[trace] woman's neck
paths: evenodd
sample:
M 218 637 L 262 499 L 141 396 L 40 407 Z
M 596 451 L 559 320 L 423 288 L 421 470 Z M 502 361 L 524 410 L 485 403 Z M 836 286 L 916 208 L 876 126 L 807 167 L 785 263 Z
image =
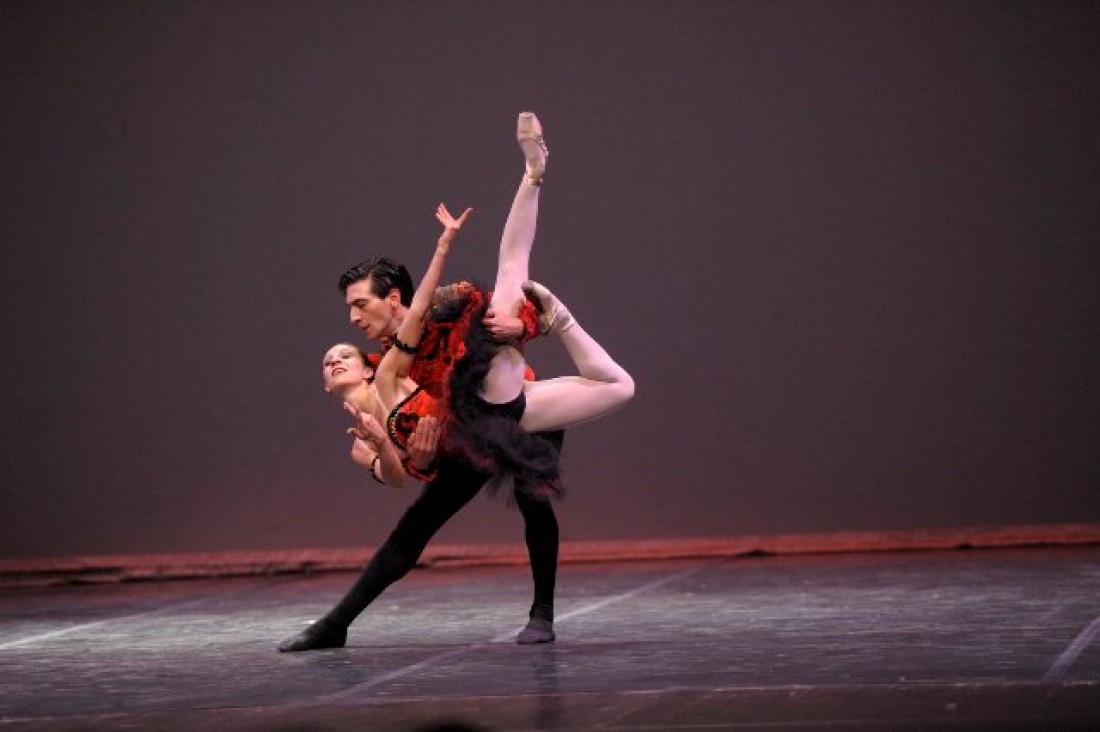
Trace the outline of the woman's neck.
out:
M 376 391 L 374 386 L 365 382 L 360 383 L 349 387 L 341 393 L 341 397 L 344 402 L 356 406 L 360 409 L 369 412 L 373 411 L 374 403 L 376 399 Z

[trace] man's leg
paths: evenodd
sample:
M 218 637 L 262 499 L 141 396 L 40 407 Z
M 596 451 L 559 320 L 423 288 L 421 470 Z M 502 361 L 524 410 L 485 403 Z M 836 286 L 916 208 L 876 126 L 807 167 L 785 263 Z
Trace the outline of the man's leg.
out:
M 485 481 L 485 476 L 466 465 L 452 461 L 444 461 L 440 468 L 438 477 L 424 488 L 420 496 L 406 511 L 385 543 L 380 547 L 354 584 L 340 601 L 324 616 L 297 635 L 279 644 L 279 650 L 284 652 L 301 651 L 345 646 L 347 627 L 389 586 L 401 578 L 413 568 L 429 541 L 441 527 L 476 495 Z
M 523 491 L 515 491 L 515 501 L 525 521 L 525 540 L 530 562 L 534 587 L 534 596 L 527 625 L 517 636 L 516 643 L 525 644 L 552 642 L 555 638 L 553 629 L 555 584 L 559 550 L 559 529 L 553 507 L 549 500 L 536 498 Z M 552 442 L 560 452 L 564 434 L 563 430 L 551 433 L 543 433 L 537 436 Z
M 525 520 L 525 537 L 534 584 L 534 596 L 527 625 L 517 636 L 516 641 L 521 644 L 538 643 L 553 641 L 554 596 L 559 544 L 558 524 L 551 503 L 547 500 L 533 498 L 522 492 L 516 492 L 516 502 Z

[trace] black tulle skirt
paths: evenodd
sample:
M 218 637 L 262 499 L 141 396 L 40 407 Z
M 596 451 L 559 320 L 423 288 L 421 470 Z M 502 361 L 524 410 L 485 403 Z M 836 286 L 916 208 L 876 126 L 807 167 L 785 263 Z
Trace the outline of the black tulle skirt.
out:
M 449 424 L 444 433 L 443 450 L 462 458 L 490 476 L 487 488 L 494 495 L 510 484 L 517 490 L 538 499 L 561 498 L 565 493 L 558 461 L 564 437 L 564 430 L 531 434 L 518 426 L 526 405 L 524 393 L 506 404 L 492 404 L 481 398 L 479 391 L 494 357 L 502 346 L 494 342 L 482 323 L 489 301 L 483 290 L 476 298 L 461 297 L 449 302 L 437 303 L 432 316 L 441 321 L 463 319 L 465 353 L 454 363 L 448 380 Z

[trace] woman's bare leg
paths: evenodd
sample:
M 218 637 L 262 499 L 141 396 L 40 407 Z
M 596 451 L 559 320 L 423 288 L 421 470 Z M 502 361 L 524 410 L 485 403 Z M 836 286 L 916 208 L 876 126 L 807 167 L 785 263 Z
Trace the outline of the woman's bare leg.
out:
M 526 409 L 519 425 L 527 432 L 538 432 L 565 428 L 601 417 L 623 405 L 634 396 L 634 383 L 632 377 L 579 325 L 568 311 L 548 289 L 536 283 L 530 283 L 525 289 L 530 297 L 541 307 L 547 332 L 558 335 L 577 369 L 579 375 L 526 383 L 525 387 L 526 394 Z
M 497 272 L 490 309 L 499 315 L 516 316 L 524 296 L 521 287 L 529 278 L 529 262 L 536 231 L 541 178 L 544 172 L 548 153 L 542 137 L 541 125 L 533 113 L 525 112 L 520 115 L 517 124 L 517 139 L 525 158 L 525 174 L 516 192 L 503 232 L 499 251 Z M 494 403 L 505 403 L 515 399 L 523 388 L 525 364 L 522 354 L 513 347 L 504 346 L 494 358 L 482 386 L 481 396 L 487 401 Z

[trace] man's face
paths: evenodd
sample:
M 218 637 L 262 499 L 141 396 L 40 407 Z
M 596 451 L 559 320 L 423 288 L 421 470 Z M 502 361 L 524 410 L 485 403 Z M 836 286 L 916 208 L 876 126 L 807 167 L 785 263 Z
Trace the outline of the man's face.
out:
M 384 297 L 379 297 L 372 292 L 370 279 L 366 279 L 353 283 L 347 287 L 345 300 L 349 308 L 349 319 L 354 326 L 363 332 L 368 341 L 391 337 L 395 333 L 399 324 L 395 317 L 401 305 L 398 291 L 395 287 Z

